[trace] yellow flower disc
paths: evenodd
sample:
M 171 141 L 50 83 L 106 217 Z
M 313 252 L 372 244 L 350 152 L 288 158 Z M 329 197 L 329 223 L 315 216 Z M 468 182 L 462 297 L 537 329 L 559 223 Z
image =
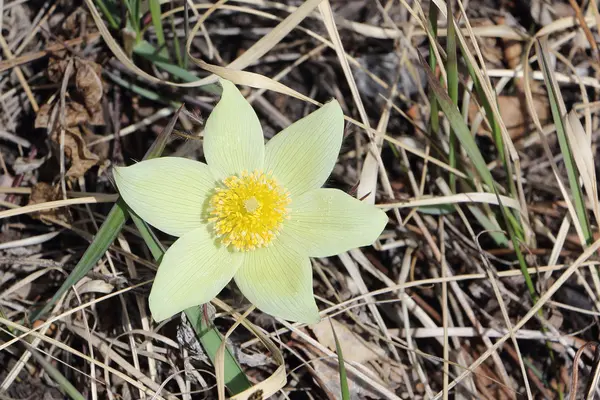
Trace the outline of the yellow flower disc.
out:
M 222 181 L 224 186 L 216 188 L 216 192 L 210 200 L 210 216 L 209 221 L 213 222 L 216 235 L 221 238 L 223 245 L 232 245 L 236 250 L 247 251 L 266 246 L 273 241 L 281 230 L 283 221 L 288 217 L 288 211 L 286 207 L 291 201 L 289 194 L 284 188 L 277 184 L 276 180 L 269 174 L 256 170 L 250 174 L 244 172 L 239 176 L 230 176 Z

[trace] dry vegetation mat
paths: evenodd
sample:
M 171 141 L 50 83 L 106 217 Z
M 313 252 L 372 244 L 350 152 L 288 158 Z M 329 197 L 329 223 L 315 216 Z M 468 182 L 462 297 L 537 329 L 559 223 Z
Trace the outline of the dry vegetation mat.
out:
M 1 1 L 0 121 L 0 399 L 263 399 L 592 399 L 599 394 L 600 362 L 600 206 L 596 170 L 600 101 L 599 7 L 596 0 L 434 0 L 220 0 L 215 2 L 142 0 L 25 1 Z M 213 300 L 156 323 L 148 308 L 149 291 L 164 253 L 176 240 L 139 218 L 117 194 L 113 168 L 167 155 L 205 161 L 203 146 L 205 122 L 221 96 L 220 78 L 233 82 L 256 111 L 266 139 L 335 98 L 345 118 L 344 141 L 332 174 L 325 183 L 385 212 L 390 220 L 375 243 L 334 256 L 311 258 L 312 285 L 322 321 L 312 324 L 292 323 L 254 309 L 232 282 Z

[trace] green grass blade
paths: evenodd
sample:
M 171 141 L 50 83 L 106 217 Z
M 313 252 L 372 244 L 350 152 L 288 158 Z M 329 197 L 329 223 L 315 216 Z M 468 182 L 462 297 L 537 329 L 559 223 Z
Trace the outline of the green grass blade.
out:
M 223 339 L 221 335 L 218 331 L 205 317 L 200 306 L 185 309 L 185 314 L 196 333 L 197 337 L 214 366 L 216 353 L 220 346 Z M 224 361 L 224 382 L 228 389 L 234 394 L 240 393 L 252 386 L 233 355 L 226 346 Z
M 125 222 L 128 215 L 123 202 L 119 200 L 112 208 L 107 217 L 95 236 L 93 241 L 75 267 L 54 295 L 49 302 L 31 316 L 31 320 L 35 321 L 48 312 L 61 296 L 65 293 L 77 282 L 82 278 L 95 266 L 97 262 L 103 255 L 121 230 Z
M 128 28 L 135 33 L 135 42 L 137 42 L 141 39 L 140 12 L 140 0 L 125 0 L 123 3 L 127 9 L 128 13 L 127 25 L 126 28 Z
M 54 295 L 49 302 L 31 316 L 32 321 L 36 320 L 48 312 L 60 297 L 70 289 L 73 285 L 87 274 L 97 263 L 120 232 L 129 215 L 125 204 L 120 198 L 112 208 L 105 221 L 101 226 L 90 245 L 86 250 L 74 269 Z M 169 136 L 178 118 L 181 107 L 173 116 L 167 125 L 147 152 L 144 159 L 149 159 L 157 157 L 161 155 L 166 145 Z
M 162 244 L 158 239 L 147 223 L 140 217 L 128 208 L 129 213 L 141 236 L 151 253 L 156 262 L 160 262 L 160 261 L 166 250 Z
M 492 101 L 496 101 L 496 99 L 488 99 L 485 94 L 484 90 L 482 88 L 482 84 L 479 80 L 477 75 L 474 70 L 477 67 L 472 65 L 467 57 L 463 57 L 469 74 L 473 81 L 473 86 L 477 95 L 477 97 L 482 104 L 485 111 L 485 116 L 490 126 L 498 154 L 498 158 L 502 160 L 503 164 L 506 160 L 506 159 L 501 130 L 494 116 L 490 102 Z M 461 52 L 467 52 L 471 50 L 466 49 L 461 46 Z
M 141 13 L 141 4 L 142 0 L 128 0 L 131 5 L 132 15 L 132 19 L 134 19 L 136 23 L 138 31 L 139 32 L 141 32 L 141 27 L 140 20 L 142 16 Z
M 456 134 L 459 141 L 470 159 L 483 182 L 487 185 L 489 190 L 497 194 L 495 183 L 474 139 L 471 135 L 470 131 L 458 109 L 449 96 L 444 91 L 428 68 L 425 68 L 429 84 L 436 96 L 436 98 L 442 110 L 449 121 L 450 125 Z M 515 232 L 514 225 L 510 220 L 511 212 L 504 209 L 500 202 L 501 212 L 509 234 L 512 240 L 520 262 L 520 266 L 533 299 L 535 299 L 535 292 L 533 284 L 520 250 L 520 242 Z
M 116 75 L 109 71 L 104 70 L 103 74 L 107 76 L 115 83 L 125 88 L 131 92 L 135 93 L 150 100 L 151 100 L 174 107 L 178 107 L 182 104 L 166 97 L 165 97 L 158 93 L 140 86 L 130 81 L 124 79 Z
M 472 65 L 469 49 L 464 47 L 463 41 L 459 40 L 460 50 L 465 56 L 463 58 L 469 74 L 473 82 L 473 86 L 477 95 L 478 99 L 482 105 L 485 112 L 485 117 L 491 130 L 492 136 L 496 147 L 498 159 L 501 161 L 506 174 L 506 183 L 509 189 L 511 196 L 516 199 L 518 198 L 517 188 L 513 176 L 510 160 L 507 159 L 505 148 L 504 140 L 500 126 L 494 116 L 492 103 L 497 104 L 497 100 L 495 97 L 489 98 L 483 89 L 483 83 L 480 81 L 479 76 L 475 71 L 476 65 Z M 521 240 L 523 239 L 523 230 L 519 221 L 514 225 L 515 231 Z M 510 211 L 511 215 L 508 217 L 512 221 L 517 221 L 514 214 Z M 458 31 L 454 30 L 455 36 L 461 33 Z
M 429 91 L 430 115 L 430 129 L 431 133 L 439 133 L 439 110 L 435 95 L 431 89 Z M 428 15 L 430 27 L 433 37 L 437 37 L 438 27 L 437 19 L 439 14 L 437 6 L 434 2 L 430 2 L 429 15 Z M 436 44 L 429 42 L 429 63 L 432 73 L 435 73 L 437 62 L 436 56 L 433 47 Z
M 198 340 L 214 365 L 215 360 L 215 356 L 221 344 L 223 339 L 219 331 L 207 319 L 202 311 L 204 309 L 200 306 L 195 306 L 185 310 L 185 314 L 196 334 Z M 228 389 L 234 394 L 240 393 L 252 386 L 239 364 L 227 347 L 224 359 L 224 382 Z M 164 254 L 165 250 L 163 246 L 154 234 L 145 221 L 132 212 L 131 213 L 132 218 L 141 235 L 156 261 L 160 260 Z
M 467 205 L 467 207 L 471 213 L 482 227 L 490 235 L 497 245 L 504 247 L 508 247 L 509 242 L 504 232 L 499 232 L 498 229 L 500 228 L 495 219 L 493 220 L 489 218 L 487 214 L 478 207 L 474 205 Z
M 566 169 L 574 205 L 578 219 L 583 231 L 584 237 L 588 245 L 592 243 L 593 238 L 589 223 L 585 202 L 579 181 L 579 176 L 567 136 L 564 120 L 567 116 L 565 107 L 559 92 L 559 87 L 555 78 L 553 69 L 548 58 L 548 52 L 546 42 L 536 43 L 536 50 L 544 78 L 545 85 L 548 92 L 549 101 L 552 115 L 556 128 L 557 137 Z
M 455 27 L 453 18 L 452 7 L 451 8 L 452 1 L 447 1 L 447 38 L 446 49 L 447 57 L 446 64 L 448 93 L 452 102 L 458 107 L 459 96 L 458 89 L 459 78 L 458 75 L 458 66 L 456 46 Z M 455 169 L 457 165 L 458 156 L 457 154 L 460 150 L 458 146 L 456 135 L 453 129 L 450 129 L 449 142 L 449 165 Z M 456 193 L 456 176 L 451 172 L 449 179 L 451 191 Z
M 330 323 L 336 347 L 336 352 L 338 356 L 339 374 L 341 394 L 343 400 L 350 400 L 350 393 L 348 384 L 347 375 L 342 349 L 331 320 L 330 319 Z
M 151 17 L 157 38 L 159 53 L 162 57 L 168 60 L 169 58 L 169 52 L 167 51 L 165 37 L 162 23 L 161 14 L 161 6 L 159 0 L 149 0 L 149 2 Z
M 179 38 L 176 33 L 175 19 L 172 15 L 169 19 L 171 26 L 171 30 L 173 33 L 173 51 L 174 51 L 178 66 L 183 69 L 185 70 L 185 64 L 181 49 Z
M 71 383 L 68 379 L 43 356 L 34 348 L 24 341 L 22 342 L 32 355 L 32 356 L 36 361 L 45 371 L 55 383 L 59 386 L 61 391 L 67 396 L 73 400 L 85 400 L 85 398 Z
M 193 82 L 199 80 L 199 77 L 185 69 L 173 64 L 163 56 L 161 56 L 159 51 L 147 41 L 140 41 L 133 49 L 133 53 L 155 64 L 159 68 L 180 79 L 185 82 Z M 209 93 L 216 94 L 221 94 L 221 87 L 216 84 L 209 84 L 204 86 L 200 86 L 199 89 L 203 90 Z
M 101 12 L 103 13 L 109 24 L 109 26 L 113 29 L 118 29 L 119 25 L 118 19 L 113 16 L 111 11 L 103 0 L 95 0 L 96 3 Z
M 521 250 L 521 243 L 515 231 L 514 226 L 509 220 L 509 217 L 513 215 L 508 209 L 503 206 L 498 196 L 500 211 L 506 227 L 507 227 L 508 234 L 511 239 L 516 256 L 519 263 L 520 269 L 523 276 L 531 299 L 534 304 L 538 301 L 538 296 L 530 274 L 528 268 L 525 258 Z
M 457 137 L 483 182 L 489 187 L 489 190 L 493 190 L 495 186 L 493 179 L 482 155 L 469 129 L 457 107 L 439 83 L 429 68 L 424 68 L 426 73 L 429 86 L 431 90 L 434 94 L 439 105 L 449 122 Z M 427 63 L 423 59 L 422 63 Z
M 456 105 L 437 81 L 427 67 L 426 70 L 428 82 L 444 114 L 448 119 L 451 127 L 468 156 L 483 182 L 487 185 L 489 190 L 495 193 L 496 189 L 495 183 L 482 155 L 469 129 Z M 515 223 L 518 228 L 519 224 L 510 218 L 514 215 L 508 210 L 505 216 L 507 224 L 511 223 L 511 231 L 516 234 Z
M 153 45 L 142 39 L 134 48 L 134 54 L 142 57 L 153 63 L 158 67 L 168 72 L 172 75 L 186 82 L 192 82 L 200 79 L 196 75 L 178 66 L 173 64 L 166 58 Z

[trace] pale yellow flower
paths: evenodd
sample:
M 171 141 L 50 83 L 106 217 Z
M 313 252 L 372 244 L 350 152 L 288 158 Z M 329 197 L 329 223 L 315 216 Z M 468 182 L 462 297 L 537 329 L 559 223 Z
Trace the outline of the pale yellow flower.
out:
M 231 82 L 220 80 L 224 93 L 206 122 L 203 147 L 207 164 L 183 158 L 165 157 L 141 162 L 129 167 L 115 168 L 114 176 L 121 196 L 134 212 L 156 228 L 179 238 L 168 250 L 163 257 L 150 294 L 150 309 L 155 320 L 161 321 L 189 307 L 205 303 L 215 297 L 232 278 L 245 296 L 262 311 L 289 320 L 310 323 L 320 320 L 313 293 L 310 257 L 324 257 L 338 254 L 356 247 L 372 244 L 383 230 L 388 220 L 384 212 L 374 206 L 362 202 L 339 190 L 321 188 L 333 169 L 342 143 L 344 122 L 342 110 L 336 101 L 332 101 L 282 131 L 265 145 L 261 126 L 253 109 Z

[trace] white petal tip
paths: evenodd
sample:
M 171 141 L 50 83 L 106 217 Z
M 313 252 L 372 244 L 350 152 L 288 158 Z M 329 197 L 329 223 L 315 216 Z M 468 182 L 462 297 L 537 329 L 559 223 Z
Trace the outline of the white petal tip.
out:
M 300 310 L 290 310 L 290 314 L 288 314 L 288 317 L 283 316 L 283 318 L 292 322 L 301 323 L 309 325 L 315 324 L 321 321 L 321 317 L 318 309 L 313 299 L 312 305 L 306 305 L 307 310 L 298 312 Z
M 389 221 L 389 219 L 387 215 L 383 210 L 379 209 L 377 210 L 379 211 L 378 214 L 377 221 L 380 227 L 381 227 L 379 231 L 380 231 L 379 235 L 382 233 Z
M 341 120 L 342 122 L 343 120 L 343 115 L 344 117 L 343 111 L 339 103 L 336 99 L 332 99 L 332 100 L 324 104 L 321 108 L 325 113 L 330 114 L 332 118 L 336 118 Z
M 152 317 L 156 323 L 159 323 L 167 319 L 173 315 L 174 315 L 178 312 L 168 313 L 164 312 L 164 310 L 155 310 L 153 309 L 157 308 L 152 306 L 152 301 L 150 301 L 150 309 Z
M 124 167 L 115 166 L 114 168 L 113 166 L 113 176 L 120 175 L 121 172 L 120 172 Z
M 310 325 L 311 325 L 319 323 L 322 319 L 318 313 L 314 316 L 312 316 L 308 318 L 304 321 L 300 321 Z
M 219 78 L 219 83 L 222 87 L 223 89 L 223 93 L 224 95 L 226 90 L 227 91 L 231 89 L 237 89 L 236 85 L 230 81 L 222 78 Z

